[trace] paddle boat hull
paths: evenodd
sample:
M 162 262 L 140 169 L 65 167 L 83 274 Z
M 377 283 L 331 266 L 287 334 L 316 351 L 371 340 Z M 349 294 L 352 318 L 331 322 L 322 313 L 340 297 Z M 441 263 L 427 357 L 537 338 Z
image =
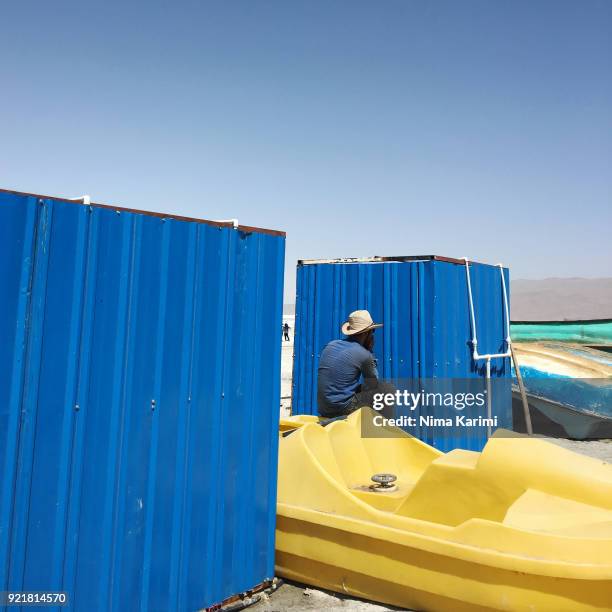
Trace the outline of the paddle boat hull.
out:
M 388 437 L 362 438 L 361 420 L 372 416 L 366 408 L 346 419 L 323 427 L 315 422 L 300 423 L 299 417 L 285 422 L 280 441 L 276 552 L 277 573 L 286 578 L 351 595 L 415 610 L 556 610 L 609 610 L 612 605 L 612 466 L 571 452 L 545 441 L 515 437 L 493 437 L 481 453 L 459 450 L 442 453 L 396 429 Z M 370 489 L 370 475 L 381 472 L 397 474 L 396 489 L 388 493 Z

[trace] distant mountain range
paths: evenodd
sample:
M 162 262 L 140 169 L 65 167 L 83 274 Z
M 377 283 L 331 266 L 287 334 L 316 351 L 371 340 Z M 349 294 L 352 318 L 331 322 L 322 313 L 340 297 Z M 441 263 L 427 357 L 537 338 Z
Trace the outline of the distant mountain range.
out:
M 595 279 L 579 278 L 550 278 L 539 280 L 523 280 L 519 279 L 511 281 L 511 318 L 516 321 L 601 319 L 612 318 L 612 278 L 599 278 Z
M 612 318 L 612 278 L 548 278 L 539 280 L 527 280 L 519 279 L 511 281 L 511 319 L 517 321 L 571 320 Z M 291 316 L 295 314 L 295 304 L 284 304 L 283 315 Z

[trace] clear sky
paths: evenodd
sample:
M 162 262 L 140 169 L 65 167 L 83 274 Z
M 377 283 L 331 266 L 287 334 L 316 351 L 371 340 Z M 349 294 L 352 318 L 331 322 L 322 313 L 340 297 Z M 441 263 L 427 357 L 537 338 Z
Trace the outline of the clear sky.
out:
M 131 2 L 22 1 L 0 3 L 0 186 L 61 196 L 89 194 L 97 201 L 207 218 L 238 217 L 241 223 L 281 229 L 287 232 L 286 302 L 294 302 L 294 262 L 299 258 L 433 253 L 508 264 L 515 279 L 560 276 L 612 276 L 612 2 L 605 0 L 457 0 L 441 1 L 279 0 Z

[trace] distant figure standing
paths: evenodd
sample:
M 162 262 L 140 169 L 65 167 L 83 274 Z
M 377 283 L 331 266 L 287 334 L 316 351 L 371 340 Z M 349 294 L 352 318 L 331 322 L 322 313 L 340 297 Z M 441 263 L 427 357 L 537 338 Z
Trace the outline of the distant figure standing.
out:
M 283 326 L 284 341 L 290 341 L 289 333 L 290 327 L 286 321 Z

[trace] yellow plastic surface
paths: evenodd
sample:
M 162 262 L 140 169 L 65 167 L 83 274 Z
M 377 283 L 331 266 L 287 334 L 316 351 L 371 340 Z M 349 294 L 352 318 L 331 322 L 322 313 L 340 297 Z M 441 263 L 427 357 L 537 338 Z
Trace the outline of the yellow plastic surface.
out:
M 279 471 L 276 552 L 277 574 L 291 579 L 364 598 L 418 610 L 478 610 L 545 611 L 612 610 L 612 465 L 565 450 L 547 441 L 522 437 L 491 438 L 482 453 L 457 450 L 443 454 L 407 434 L 382 438 L 361 438 L 361 418 L 371 418 L 371 411 L 365 409 L 322 428 L 313 417 L 285 419 L 279 446 Z M 389 494 L 369 490 L 373 473 L 389 472 L 397 475 L 397 490 Z

